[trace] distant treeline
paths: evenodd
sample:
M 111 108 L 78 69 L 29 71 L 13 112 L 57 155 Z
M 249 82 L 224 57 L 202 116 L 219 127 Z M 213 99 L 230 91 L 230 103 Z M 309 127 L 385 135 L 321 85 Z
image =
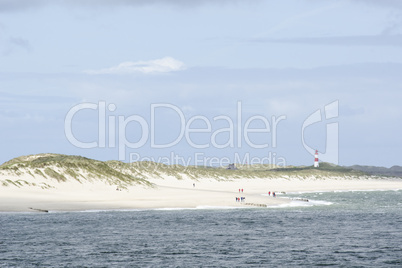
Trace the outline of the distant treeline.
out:
M 402 167 L 400 166 L 394 166 L 390 168 L 383 167 L 369 166 L 353 165 L 355 166 L 350 166 L 349 168 L 367 173 L 368 174 L 376 175 L 391 176 L 402 177 Z

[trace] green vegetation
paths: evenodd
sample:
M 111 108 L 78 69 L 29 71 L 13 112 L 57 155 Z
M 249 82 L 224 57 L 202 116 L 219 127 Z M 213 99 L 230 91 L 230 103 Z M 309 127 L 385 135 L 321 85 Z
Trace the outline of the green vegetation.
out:
M 387 176 L 398 177 L 402 177 L 402 166 L 393 166 L 390 168 L 381 167 L 371 166 L 367 166 L 355 165 L 350 167 L 351 168 L 355 170 L 359 170 L 366 173 L 374 175 Z
M 28 170 L 28 172 L 27 173 L 33 177 L 36 177 L 31 173 L 32 172 Z
M 363 172 L 327 163 L 320 163 L 319 169 L 312 166 L 286 167 L 280 167 L 272 165 L 237 165 L 235 170 L 223 168 L 196 166 L 166 165 L 161 163 L 149 162 L 142 162 L 126 163 L 118 161 L 109 161 L 103 162 L 79 156 L 73 156 L 54 154 L 41 154 L 39 155 L 23 156 L 11 160 L 0 166 L 0 171 L 6 171 L 14 175 L 27 174 L 43 177 L 49 179 L 55 179 L 59 182 L 64 182 L 70 179 L 74 179 L 81 183 L 87 180 L 101 180 L 111 185 L 117 185 L 122 188 L 135 184 L 142 184 L 150 186 L 149 178 L 162 178 L 169 176 L 179 179 L 187 178 L 198 180 L 205 178 L 219 180 L 234 180 L 244 178 L 286 178 L 295 177 L 300 179 L 315 178 L 319 179 L 328 177 L 353 178 L 364 176 L 370 176 Z M 19 182 L 3 181 L 3 185 L 16 184 L 21 186 Z
M 279 173 L 285 173 L 292 174 L 290 173 L 306 174 L 315 175 L 313 174 L 329 175 L 327 174 L 340 175 L 366 175 L 362 172 L 353 170 L 354 169 L 348 168 L 347 168 L 324 162 L 325 163 L 320 163 L 319 167 L 317 168 L 311 166 L 289 167 L 279 168 L 270 170 Z
M 81 182 L 79 178 L 80 175 L 77 172 L 70 168 L 69 168 L 65 170 L 65 173 L 70 176 L 77 180 L 77 181 Z
M 48 167 L 46 167 L 44 171 L 49 177 L 57 179 L 57 181 L 65 181 L 67 180 L 66 177 L 61 174 L 60 174 L 52 169 Z
M 37 169 L 35 169 L 34 173 L 45 178 L 46 178 L 46 177 L 41 170 Z
M 14 180 L 7 179 L 4 181 L 2 181 L 2 186 L 6 186 L 6 187 L 10 185 L 13 185 L 19 188 L 25 185 L 31 186 L 32 184 L 26 181 L 22 180 L 18 180 L 14 181 Z
M 22 156 L 9 161 L 0 166 L 0 170 L 7 171 L 17 174 L 17 172 L 22 175 L 22 171 L 26 171 L 30 173 L 29 169 L 34 171 L 34 175 L 49 178 L 55 179 L 60 182 L 68 181 L 68 176 L 81 182 L 80 177 L 84 180 L 96 179 L 100 179 L 112 185 L 119 185 L 122 189 L 127 185 L 139 183 L 151 186 L 144 176 L 137 177 L 129 172 L 124 173 L 110 166 L 119 163 L 124 166 L 128 165 L 117 161 L 103 162 L 79 156 L 73 156 L 54 154 L 40 154 L 38 155 Z
M 364 176 L 364 173 L 324 163 L 323 162 L 320 168 L 306 167 L 293 167 L 279 168 L 272 165 L 249 165 L 238 165 L 236 170 L 230 170 L 225 168 L 221 168 L 197 166 L 188 166 L 172 165 L 170 166 L 158 163 L 150 162 L 137 162 L 129 164 L 113 161 L 114 168 L 127 172 L 133 173 L 144 177 L 145 179 L 149 176 L 154 177 L 161 177 L 166 175 L 181 179 L 185 177 L 197 180 L 204 178 L 210 178 L 218 180 L 232 180 L 244 178 L 272 178 L 285 177 L 283 178 L 293 177 L 306 178 L 313 177 L 322 178 L 320 177 L 360 176 Z

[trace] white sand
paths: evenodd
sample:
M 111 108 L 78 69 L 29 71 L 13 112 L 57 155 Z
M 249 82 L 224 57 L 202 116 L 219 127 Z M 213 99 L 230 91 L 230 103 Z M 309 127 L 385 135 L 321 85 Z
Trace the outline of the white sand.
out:
M 155 187 L 148 187 L 141 185 L 130 186 L 128 189 L 116 190 L 117 185 L 110 185 L 98 180 L 90 182 L 80 183 L 73 180 L 60 183 L 53 179 L 37 178 L 27 175 L 20 176 L 4 175 L 0 175 L 0 181 L 10 180 L 15 181 L 19 180 L 37 184 L 36 186 L 28 185 L 17 187 L 11 184 L 7 186 L 0 186 L 0 211 L 35 211 L 30 208 L 54 211 L 124 209 L 149 208 L 181 208 L 226 207 L 244 207 L 251 203 L 272 206 L 291 202 L 287 199 L 278 197 L 276 198 L 267 196 L 268 191 L 283 192 L 339 191 L 362 190 L 387 190 L 402 189 L 402 179 L 350 179 L 332 178 L 316 180 L 315 179 L 301 180 L 295 178 L 285 179 L 237 179 L 230 181 L 220 181 L 206 178 L 195 181 L 188 179 L 178 180 L 172 177 L 156 178 L 149 180 Z M 235 197 L 245 197 L 245 203 L 236 202 Z M 43 189 L 38 185 L 44 185 L 44 182 L 52 188 Z M 239 193 L 239 189 L 243 189 L 243 193 Z

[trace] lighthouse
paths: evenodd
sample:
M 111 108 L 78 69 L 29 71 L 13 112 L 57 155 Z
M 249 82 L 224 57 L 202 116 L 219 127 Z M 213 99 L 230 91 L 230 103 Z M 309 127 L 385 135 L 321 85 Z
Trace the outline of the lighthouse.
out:
M 318 150 L 315 151 L 315 156 L 314 167 L 317 168 L 319 167 L 318 156 Z

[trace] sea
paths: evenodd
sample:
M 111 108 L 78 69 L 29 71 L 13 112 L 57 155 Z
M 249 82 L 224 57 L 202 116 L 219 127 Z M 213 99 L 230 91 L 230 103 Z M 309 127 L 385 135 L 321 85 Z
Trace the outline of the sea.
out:
M 392 191 L 359 191 L 292 193 L 278 195 L 278 198 L 289 198 L 294 199 L 291 204 L 285 206 L 262 208 L 236 208 L 202 207 L 194 209 L 163 209 L 96 211 L 33 213 L 0 213 L 0 267 L 320 267 L 324 266 L 345 267 L 402 267 L 402 190 Z M 296 200 L 301 198 L 310 202 Z

